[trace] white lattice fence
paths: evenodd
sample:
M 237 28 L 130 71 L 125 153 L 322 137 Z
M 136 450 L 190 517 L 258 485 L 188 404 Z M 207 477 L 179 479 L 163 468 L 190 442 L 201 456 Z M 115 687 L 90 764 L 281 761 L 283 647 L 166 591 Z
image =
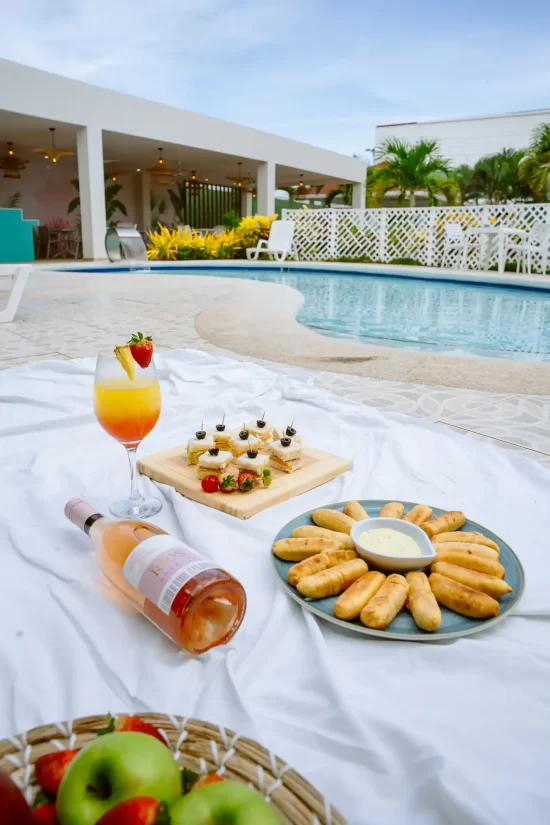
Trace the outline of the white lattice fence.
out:
M 464 229 L 479 228 L 493 224 L 521 230 L 530 230 L 535 222 L 550 223 L 550 204 L 507 204 L 490 206 L 372 209 L 283 210 L 283 218 L 295 221 L 295 242 L 300 260 L 323 261 L 341 258 L 367 257 L 371 260 L 388 263 L 397 258 L 412 258 L 424 265 L 440 266 L 443 255 L 445 224 L 449 222 L 459 223 Z M 497 251 L 495 243 L 494 252 L 489 261 L 489 266 L 497 263 Z M 512 250 L 507 257 L 513 261 L 515 256 Z M 536 268 L 538 262 L 535 257 L 534 264 Z

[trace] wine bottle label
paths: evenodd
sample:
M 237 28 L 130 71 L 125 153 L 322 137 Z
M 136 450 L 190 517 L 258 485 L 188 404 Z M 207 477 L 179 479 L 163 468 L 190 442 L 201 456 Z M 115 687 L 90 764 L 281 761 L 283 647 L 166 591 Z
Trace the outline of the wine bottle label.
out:
M 122 569 L 123 577 L 168 616 L 174 600 L 184 585 L 197 574 L 206 570 L 217 569 L 215 565 L 201 558 L 188 546 L 177 541 L 169 535 L 157 535 L 147 539 L 135 547 L 126 560 Z

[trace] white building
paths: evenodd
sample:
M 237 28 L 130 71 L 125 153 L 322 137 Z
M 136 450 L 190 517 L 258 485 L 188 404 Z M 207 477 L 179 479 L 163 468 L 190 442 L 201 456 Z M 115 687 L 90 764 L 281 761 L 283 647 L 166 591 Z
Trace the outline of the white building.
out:
M 498 115 L 380 125 L 376 129 L 376 147 L 389 138 L 398 138 L 413 143 L 423 138 L 439 140 L 442 155 L 452 161 L 454 165 L 465 164 L 472 165 L 482 156 L 495 153 L 505 148 L 519 149 L 526 148 L 530 143 L 534 129 L 541 124 L 550 123 L 550 109 Z
M 260 215 L 274 212 L 275 187 L 296 185 L 303 174 L 303 183 L 313 185 L 347 182 L 354 184 L 354 206 L 364 206 L 365 165 L 362 161 L 317 147 L 217 119 L 115 92 L 0 59 L 0 163 L 10 151 L 28 163 L 14 176 L 0 170 L 0 208 L 5 207 L 17 194 L 26 219 L 76 219 L 67 215 L 67 204 L 77 194 L 71 180 L 79 179 L 83 257 L 89 259 L 103 259 L 106 222 L 104 182 L 111 175 L 124 185 L 119 197 L 123 200 L 130 219 L 146 230 L 151 226 L 151 193 L 166 197 L 167 185 L 148 170 L 155 169 L 162 148 L 165 169 L 172 169 L 166 180 L 189 179 L 193 171 L 198 181 L 226 188 L 232 184 L 229 178 L 245 174 L 257 192 L 257 210 Z M 50 144 L 51 128 L 55 128 L 56 145 L 74 151 L 74 156 L 62 156 L 56 163 L 33 150 Z M 251 186 L 242 185 L 241 214 L 250 214 L 252 198 Z

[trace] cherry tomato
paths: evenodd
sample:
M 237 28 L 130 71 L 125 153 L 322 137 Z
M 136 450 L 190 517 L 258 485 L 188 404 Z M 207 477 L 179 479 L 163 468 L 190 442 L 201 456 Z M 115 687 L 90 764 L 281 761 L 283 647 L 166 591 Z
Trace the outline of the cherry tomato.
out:
M 203 490 L 207 493 L 213 493 L 219 491 L 220 487 L 219 480 L 217 476 L 213 475 L 207 475 L 202 479 L 201 484 Z

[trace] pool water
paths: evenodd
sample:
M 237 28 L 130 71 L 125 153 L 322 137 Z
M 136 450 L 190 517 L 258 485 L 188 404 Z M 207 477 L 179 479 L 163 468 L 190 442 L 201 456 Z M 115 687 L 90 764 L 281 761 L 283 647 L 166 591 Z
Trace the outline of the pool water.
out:
M 371 274 L 346 275 L 307 270 L 296 272 L 263 268 L 207 269 L 182 268 L 176 269 L 154 269 L 157 273 L 205 275 L 242 278 L 279 283 L 295 288 L 305 296 L 304 304 L 296 320 L 324 334 L 352 338 L 371 343 L 432 351 L 442 351 L 543 361 L 550 360 L 550 292 L 525 288 L 442 281 Z

